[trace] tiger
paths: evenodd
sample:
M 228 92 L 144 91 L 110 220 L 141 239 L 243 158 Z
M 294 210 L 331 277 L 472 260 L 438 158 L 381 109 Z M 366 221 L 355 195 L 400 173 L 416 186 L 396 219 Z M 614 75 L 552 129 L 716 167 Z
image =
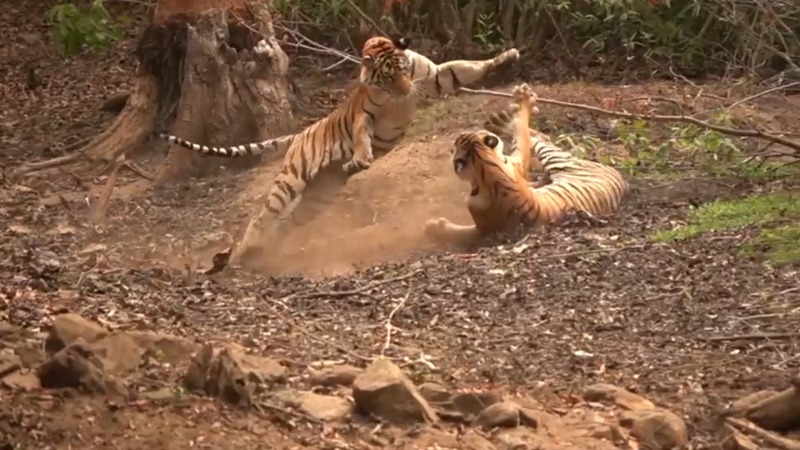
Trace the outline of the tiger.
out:
M 248 223 L 241 246 L 245 248 L 256 242 L 268 226 L 273 227 L 278 221 L 286 218 L 298 204 L 306 186 L 321 170 L 336 161 L 343 160 L 342 169 L 348 176 L 368 168 L 374 160 L 373 149 L 382 155 L 392 150 L 406 134 L 417 107 L 417 97 L 422 94 L 441 96 L 453 93 L 462 86 L 476 82 L 498 69 L 519 59 L 519 51 L 511 48 L 488 60 L 455 60 L 436 65 L 426 57 L 410 49 L 410 39 L 403 37 L 394 40 L 384 37 L 371 37 L 363 46 L 358 86 L 345 101 L 330 114 L 299 133 L 253 143 L 227 147 L 212 147 L 193 143 L 171 135 L 161 134 L 168 142 L 211 156 L 232 157 L 263 154 L 267 152 L 285 152 L 282 168 L 274 181 L 260 210 Z
M 474 245 L 488 235 L 511 231 L 521 224 L 527 227 L 546 225 L 558 220 L 571 210 L 583 211 L 592 215 L 608 215 L 616 212 L 630 187 L 617 170 L 600 163 L 578 158 L 554 145 L 546 135 L 528 127 L 535 97 L 529 85 L 523 84 L 515 87 L 513 91 L 517 111 L 515 115 L 496 113 L 487 121 L 498 133 L 512 136 L 512 152 L 507 157 L 504 153 L 504 143 L 496 133 L 485 129 L 475 132 L 462 132 L 455 138 L 452 159 L 453 169 L 459 179 L 471 183 L 471 190 L 467 198 L 467 207 L 474 225 L 459 225 L 442 218 L 428 220 L 424 227 L 425 235 L 440 243 L 464 246 Z M 533 165 L 532 151 L 552 180 L 546 186 L 532 187 L 524 171 Z

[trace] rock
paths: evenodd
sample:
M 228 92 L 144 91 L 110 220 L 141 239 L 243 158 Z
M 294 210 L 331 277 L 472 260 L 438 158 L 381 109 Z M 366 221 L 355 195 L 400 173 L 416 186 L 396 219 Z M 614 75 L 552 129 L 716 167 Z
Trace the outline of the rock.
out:
M 515 427 L 520 425 L 520 407 L 515 403 L 507 401 L 493 404 L 481 411 L 475 420 L 474 424 L 483 428 L 508 427 Z
M 600 383 L 586 387 L 583 396 L 586 401 L 593 402 L 604 402 L 611 403 L 628 410 L 641 410 L 654 409 L 655 405 L 650 401 L 645 398 L 630 392 L 620 387 L 609 384 Z
M 179 398 L 181 395 L 169 388 L 163 388 L 158 390 L 142 392 L 137 395 L 141 398 L 153 401 L 166 401 L 175 400 Z
M 469 431 L 460 437 L 461 443 L 460 448 L 466 450 L 494 450 L 495 446 L 489 441 L 485 438 L 473 430 L 469 430 Z
M 768 390 L 763 390 L 753 393 L 752 393 L 735 401 L 731 404 L 727 412 L 731 415 L 735 416 L 739 416 L 744 414 L 753 406 L 768 398 L 772 397 L 778 394 L 778 391 Z
M 16 355 L 20 357 L 21 365 L 28 368 L 38 366 L 49 358 L 42 348 L 41 339 L 27 339 L 14 346 L 14 351 Z
M 82 338 L 78 339 L 57 353 L 53 357 L 38 368 L 37 373 L 43 388 L 78 388 L 84 392 L 126 395 L 127 392 L 122 384 L 107 376 L 102 372 L 102 362 L 93 354 L 92 349 Z
M 356 378 L 353 384 L 353 395 L 357 409 L 366 414 L 373 414 L 393 423 L 437 422 L 439 418 L 427 402 L 419 393 L 413 384 L 399 368 L 386 358 L 378 358 L 360 375 Z
M 303 394 L 300 399 L 299 406 L 300 410 L 317 419 L 324 421 L 334 421 L 346 419 L 352 414 L 354 408 L 352 404 L 345 399 L 334 396 L 321 395 L 309 392 Z
M 647 410 L 625 411 L 619 421 L 621 426 L 630 429 L 630 434 L 638 440 L 641 447 L 656 450 L 665 450 L 684 447 L 688 441 L 688 432 L 684 421 L 672 412 L 658 408 Z
M 498 448 L 505 450 L 531 449 L 542 450 L 555 450 L 547 436 L 540 436 L 532 430 L 525 428 L 514 428 L 500 431 L 497 435 Z M 562 447 L 554 447 L 560 450 Z
M 136 369 L 142 362 L 142 357 L 144 351 L 131 337 L 124 333 L 116 332 L 102 338 L 91 345 L 93 353 L 102 360 L 104 372 L 114 375 L 122 374 Z
M 503 401 L 502 395 L 498 393 L 488 392 L 471 392 L 469 393 L 460 393 L 453 396 L 451 400 L 453 408 L 464 415 L 465 417 L 476 416 L 490 406 Z
M 309 380 L 312 385 L 317 386 L 351 386 L 356 379 L 364 370 L 350 365 L 337 365 L 320 371 L 309 368 L 308 372 L 310 376 Z
M 421 395 L 430 403 L 446 403 L 451 401 L 451 393 L 444 387 L 436 383 L 427 382 L 420 385 L 418 389 Z
M 21 362 L 20 358 L 12 349 L 7 348 L 0 350 L 0 379 L 12 373 L 17 371 L 22 368 Z
M 127 333 L 134 342 L 154 358 L 158 361 L 176 365 L 190 360 L 192 354 L 199 350 L 200 345 L 185 338 L 176 336 L 151 332 L 134 331 Z
M 51 356 L 81 338 L 87 343 L 93 343 L 98 339 L 107 335 L 109 333 L 103 327 L 76 314 L 66 313 L 55 317 L 48 336 L 45 340 L 45 350 Z
M 420 449 L 458 449 L 462 447 L 458 437 L 445 431 L 431 428 L 425 428 L 419 435 L 415 437 L 411 445 L 401 446 L 399 447 L 404 447 Z
M 25 372 L 25 373 L 17 371 L 4 377 L 0 383 L 7 388 L 16 390 L 29 391 L 37 390 L 41 388 L 41 384 L 39 379 L 34 372 Z
M 251 404 L 253 394 L 261 387 L 268 383 L 281 382 L 285 380 L 285 368 L 276 361 L 269 359 L 245 354 L 243 348 L 233 344 L 228 344 L 217 350 L 210 344 L 206 344 L 194 357 L 184 377 L 184 385 L 191 391 L 202 391 L 209 395 L 218 397 L 230 403 L 247 405 Z

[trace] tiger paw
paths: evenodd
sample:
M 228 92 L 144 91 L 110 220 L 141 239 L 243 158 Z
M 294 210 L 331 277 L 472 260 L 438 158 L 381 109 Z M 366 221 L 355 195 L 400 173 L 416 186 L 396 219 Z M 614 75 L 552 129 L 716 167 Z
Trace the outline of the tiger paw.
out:
M 349 175 L 352 175 L 367 169 L 371 166 L 371 161 L 360 160 L 354 158 L 342 165 L 342 168 L 345 173 Z
M 537 97 L 528 83 L 524 83 L 514 87 L 512 94 L 517 104 L 521 105 L 525 104 L 529 104 L 533 105 L 535 102 Z
M 520 52 L 515 48 L 507 50 L 502 53 L 494 58 L 493 63 L 494 61 L 494 66 L 500 66 L 518 61 L 520 57 Z
M 442 232 L 447 226 L 449 222 L 446 218 L 441 217 L 437 219 L 430 219 L 425 223 L 424 230 L 424 234 L 429 237 L 436 237 L 440 236 Z

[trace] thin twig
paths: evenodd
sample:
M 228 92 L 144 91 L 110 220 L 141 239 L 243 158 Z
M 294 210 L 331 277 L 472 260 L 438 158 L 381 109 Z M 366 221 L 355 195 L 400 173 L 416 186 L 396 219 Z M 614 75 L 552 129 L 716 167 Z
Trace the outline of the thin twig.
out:
M 338 298 L 363 294 L 368 291 L 379 286 L 409 279 L 422 271 L 418 269 L 408 273 L 394 277 L 376 281 L 355 289 L 339 291 L 320 291 L 305 293 L 296 293 L 287 295 L 279 300 L 282 303 L 289 300 L 306 299 L 321 298 L 325 297 Z
M 374 29 L 381 33 L 382 36 L 387 36 L 387 33 L 368 15 L 353 2 L 353 0 L 345 0 L 349 7 L 354 10 L 360 17 L 372 25 Z
M 789 339 L 797 337 L 800 337 L 800 333 L 796 332 L 784 332 L 780 333 L 759 333 L 724 336 L 713 336 L 702 339 L 711 342 L 747 340 L 785 339 Z
M 780 144 L 800 152 L 800 142 L 793 141 L 772 133 L 767 133 L 758 129 L 748 130 L 742 130 L 725 127 L 708 123 L 690 116 L 680 115 L 668 115 L 638 114 L 614 111 L 592 106 L 537 97 L 537 102 L 570 108 L 584 110 L 606 115 L 634 120 L 646 120 L 660 122 L 680 122 L 689 123 L 728 135 L 740 137 L 751 137 L 760 138 Z M 477 95 L 488 95 L 508 98 L 512 98 L 512 94 L 498 91 L 471 89 L 462 87 L 457 91 Z
M 411 291 L 411 285 L 409 284 L 408 290 L 405 296 L 401 300 L 390 312 L 386 320 L 385 324 L 386 332 L 386 336 L 385 341 L 380 353 L 380 356 L 383 357 L 388 350 L 391 345 L 391 338 L 393 329 L 392 320 L 394 316 L 406 303 L 410 295 Z
M 275 412 L 279 412 L 287 415 L 306 420 L 313 423 L 318 424 L 323 424 L 324 422 L 309 415 L 290 409 L 279 406 L 265 401 L 262 401 L 254 404 L 255 407 L 263 412 L 263 409 L 267 409 L 271 410 Z
M 784 89 L 796 86 L 800 86 L 800 82 L 793 82 L 785 85 L 780 85 L 757 93 L 735 102 L 729 106 L 725 107 L 728 109 L 731 109 L 744 103 L 746 103 L 773 92 Z

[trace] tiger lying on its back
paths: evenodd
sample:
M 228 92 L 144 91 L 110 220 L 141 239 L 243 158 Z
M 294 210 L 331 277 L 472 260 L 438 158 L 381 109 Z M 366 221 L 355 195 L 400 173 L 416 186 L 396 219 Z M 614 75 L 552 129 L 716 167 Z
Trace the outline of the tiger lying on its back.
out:
M 451 93 L 462 86 L 479 80 L 497 68 L 518 59 L 520 53 L 515 49 L 507 50 L 494 58 L 481 61 L 451 61 L 437 65 L 425 57 L 409 49 L 409 41 L 404 38 L 394 41 L 384 37 L 369 38 L 363 47 L 359 85 L 346 101 L 328 116 L 313 124 L 300 133 L 260 142 L 224 148 L 201 146 L 173 136 L 161 135 L 170 142 L 209 155 L 229 157 L 261 154 L 268 151 L 286 151 L 283 168 L 277 176 L 259 213 L 249 221 L 241 247 L 249 247 L 256 242 L 263 229 L 275 227 L 282 216 L 288 215 L 301 198 L 306 185 L 319 171 L 335 161 L 347 160 L 341 167 L 350 174 L 368 168 L 374 158 L 373 149 L 388 153 L 402 139 L 412 120 L 417 106 L 417 94 L 423 91 L 429 94 L 442 95 Z
M 606 215 L 616 212 L 628 188 L 627 183 L 615 169 L 596 162 L 580 159 L 552 144 L 546 136 L 529 128 L 531 101 L 536 98 L 528 85 L 524 84 L 513 89 L 518 109 L 515 117 L 502 113 L 496 114 L 486 123 L 492 123 L 501 134 L 513 125 L 513 153 L 507 157 L 503 153 L 503 142 L 495 133 L 485 130 L 461 133 L 455 141 L 452 159 L 455 172 L 461 180 L 471 182 L 472 188 L 466 204 L 475 225 L 457 225 L 444 218 L 429 220 L 425 226 L 425 234 L 440 242 L 461 245 L 475 244 L 480 239 L 493 233 L 511 231 L 521 223 L 528 227 L 548 224 L 561 217 L 570 209 L 584 211 L 593 215 Z M 523 171 L 532 165 L 532 150 L 553 181 L 544 187 L 531 187 Z

